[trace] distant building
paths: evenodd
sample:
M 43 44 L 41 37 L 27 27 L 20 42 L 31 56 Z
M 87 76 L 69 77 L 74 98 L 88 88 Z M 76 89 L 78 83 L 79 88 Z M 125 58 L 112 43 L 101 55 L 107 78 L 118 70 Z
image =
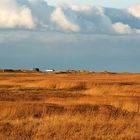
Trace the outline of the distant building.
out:
M 56 70 L 52 69 L 49 69 L 45 70 L 45 72 L 54 72 Z

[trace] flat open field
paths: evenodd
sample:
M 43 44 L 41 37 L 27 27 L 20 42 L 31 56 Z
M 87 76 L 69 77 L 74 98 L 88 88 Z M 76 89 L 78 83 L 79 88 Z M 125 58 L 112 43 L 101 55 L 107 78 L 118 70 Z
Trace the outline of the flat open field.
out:
M 60 74 L 30 73 L 12 73 L 1 72 L 0 75 L 0 140 L 140 140 L 140 74 L 134 74 L 124 73 L 120 74 L 102 73 L 86 73 Z

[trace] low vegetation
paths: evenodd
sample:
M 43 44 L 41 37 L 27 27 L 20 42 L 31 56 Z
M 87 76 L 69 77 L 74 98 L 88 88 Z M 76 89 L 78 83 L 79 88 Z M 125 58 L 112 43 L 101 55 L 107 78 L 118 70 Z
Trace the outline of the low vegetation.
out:
M 104 72 L 98 73 L 85 72 L 75 73 L 48 73 L 26 72 L 0 72 L 0 140 L 140 140 L 140 74 L 119 73 L 121 74 Z

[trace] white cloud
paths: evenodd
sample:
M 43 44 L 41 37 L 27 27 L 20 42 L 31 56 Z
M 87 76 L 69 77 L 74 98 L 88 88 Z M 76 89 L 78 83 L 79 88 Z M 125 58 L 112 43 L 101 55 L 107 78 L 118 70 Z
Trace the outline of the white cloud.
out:
M 110 33 L 112 29 L 111 28 L 112 24 L 110 19 L 104 14 L 104 8 L 102 7 L 93 7 L 88 5 L 72 4 L 64 4 L 60 6 L 62 7 L 61 8 L 65 14 L 66 18 L 70 21 L 74 21 L 80 28 L 80 33 L 96 33 L 94 34 L 103 33 Z
M 30 29 L 34 27 L 35 25 L 33 21 L 33 17 L 32 16 L 31 11 L 30 9 L 23 5 L 24 6 L 18 5 L 19 4 L 15 1 L 17 0 L 1 0 L 0 3 L 0 28 L 12 28 L 19 27 L 28 28 Z
M 123 34 L 129 34 L 133 32 L 133 31 L 129 25 L 121 23 L 122 22 L 118 22 L 112 25 L 114 30 L 115 30 L 116 33 Z
M 128 12 L 134 16 L 135 17 L 139 19 L 140 19 L 140 4 L 133 6 L 128 9 Z
M 64 7 L 68 7 L 75 11 L 86 11 L 84 12 L 89 11 L 93 8 L 91 6 L 87 5 L 73 4 L 65 4 L 61 5 Z
M 69 30 L 74 32 L 78 32 L 80 29 L 78 25 L 74 23 L 73 23 L 67 19 L 67 18 L 61 8 L 59 7 L 60 8 L 56 8 L 54 12 L 53 12 L 51 16 L 51 20 L 57 24 L 63 29 L 65 30 Z
M 40 1 L 38 0 L 27 0 L 31 3 L 34 3 Z
M 5 29 L 12 28 L 16 29 L 17 28 L 25 28 L 30 29 L 34 28 L 37 32 L 37 30 L 46 31 L 54 31 L 52 32 L 58 31 L 63 33 L 68 32 L 83 34 L 111 34 L 115 32 L 117 34 L 123 34 L 140 33 L 140 5 L 134 6 L 127 9 L 126 10 L 122 9 L 107 8 L 90 6 L 91 5 L 73 4 L 63 4 L 57 7 L 51 6 L 47 4 L 46 0 L 0 0 L 0 29 L 4 28 Z

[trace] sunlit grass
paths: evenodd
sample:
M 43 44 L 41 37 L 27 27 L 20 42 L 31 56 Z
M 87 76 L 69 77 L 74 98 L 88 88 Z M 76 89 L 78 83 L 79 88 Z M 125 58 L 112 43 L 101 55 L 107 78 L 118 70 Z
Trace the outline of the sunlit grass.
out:
M 66 74 L 55 74 L 33 73 L 0 73 L 0 140 L 71 140 L 121 140 L 125 139 L 132 140 L 139 140 L 140 138 L 140 90 L 140 74 L 120 74 L 98 73 L 88 73 Z

